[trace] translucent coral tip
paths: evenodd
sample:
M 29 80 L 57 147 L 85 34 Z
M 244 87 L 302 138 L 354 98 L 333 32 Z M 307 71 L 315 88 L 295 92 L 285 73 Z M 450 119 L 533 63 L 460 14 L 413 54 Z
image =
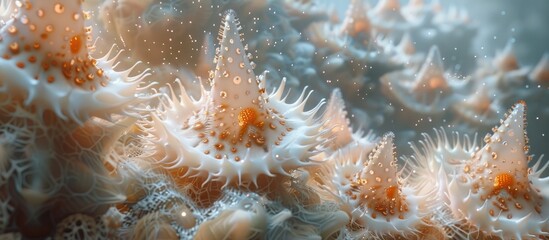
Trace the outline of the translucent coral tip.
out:
M 531 80 L 535 81 L 544 85 L 549 85 L 549 53 L 545 53 L 542 57 L 529 76 Z
M 416 83 L 414 89 L 415 90 L 423 89 L 428 90 L 439 89 L 444 90 L 448 89 L 448 84 L 446 79 L 444 75 L 444 67 L 440 52 L 437 46 L 430 47 L 430 49 L 427 57 L 416 77 Z
M 377 172 L 381 174 L 386 177 L 393 178 L 397 176 L 396 159 L 396 154 L 394 150 L 395 149 L 394 140 L 395 135 L 391 132 L 387 132 L 373 150 L 369 157 L 370 161 L 368 165 L 370 169 L 373 168 L 379 168 Z M 376 172 L 374 169 L 374 173 Z
M 251 55 L 246 53 L 246 48 L 243 43 L 243 40 L 239 31 L 241 29 L 240 24 L 233 10 L 229 10 L 224 15 L 219 37 L 220 45 L 216 52 L 216 56 L 215 60 L 216 66 L 215 71 L 212 72 L 212 95 L 217 104 L 228 103 L 229 98 L 234 108 L 245 107 L 244 105 L 250 105 L 253 100 L 257 101 L 260 94 L 256 77 L 253 71 L 253 63 L 250 62 Z
M 518 69 L 519 67 L 518 61 L 514 52 L 514 45 L 512 40 L 509 40 L 503 50 L 497 53 L 493 61 L 494 66 L 503 71 L 510 71 Z

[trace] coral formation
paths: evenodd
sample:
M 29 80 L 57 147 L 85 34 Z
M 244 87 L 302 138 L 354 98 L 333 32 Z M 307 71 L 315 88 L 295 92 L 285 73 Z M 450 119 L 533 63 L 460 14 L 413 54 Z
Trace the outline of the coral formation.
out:
M 351 0 L 343 16 L 321 1 L 255 0 L 139 1 L 135 0 L 21 0 L 0 2 L 0 239 L 481 239 L 549 239 L 549 163 L 537 155 L 545 150 L 549 94 L 549 56 L 546 52 L 535 66 L 527 66 L 514 52 L 513 39 L 493 57 L 469 62 L 475 32 L 474 17 L 464 10 L 438 2 L 379 0 L 375 4 L 361 0 Z M 481 143 L 476 138 L 497 124 Z M 423 132 L 435 127 L 434 136 Z

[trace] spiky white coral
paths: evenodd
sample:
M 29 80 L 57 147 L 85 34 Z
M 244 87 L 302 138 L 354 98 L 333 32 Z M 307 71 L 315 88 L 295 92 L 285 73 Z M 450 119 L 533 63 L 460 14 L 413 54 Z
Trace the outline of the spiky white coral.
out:
M 181 88 L 181 96 L 173 95 L 163 102 L 163 110 L 153 115 L 149 130 L 159 144 L 158 160 L 167 167 L 188 169 L 187 174 L 204 176 L 213 179 L 223 181 L 227 184 L 235 180 L 239 183 L 256 181 L 259 175 L 286 174 L 290 169 L 311 164 L 309 158 L 318 152 L 317 147 L 325 141 L 320 130 L 321 124 L 314 118 L 322 102 L 309 111 L 304 111 L 306 96 L 305 90 L 294 103 L 286 103 L 286 99 L 283 95 L 284 87 L 284 79 L 278 89 L 271 94 L 266 94 L 262 77 L 257 78 L 245 52 L 246 48 L 242 43 L 239 24 L 233 11 L 229 11 L 225 14 L 220 34 L 220 46 L 217 52 L 215 71 L 211 72 L 211 91 L 204 90 L 199 100 L 190 99 L 185 91 Z
M 428 199 L 414 188 L 403 182 L 396 164 L 396 157 L 394 151 L 393 134 L 389 133 L 383 137 L 371 152 L 360 151 L 360 149 L 340 151 L 332 161 L 333 167 L 328 167 L 325 172 L 325 177 L 332 177 L 333 184 L 326 183 L 328 189 L 337 194 L 342 205 L 340 209 L 348 211 L 351 216 L 351 222 L 348 226 L 351 235 L 356 236 L 380 238 L 394 236 L 412 237 L 426 227 L 425 218 L 427 214 L 425 207 Z
M 17 1 L 18 7 L 17 13 L 2 29 L 0 47 L 2 51 L 0 61 L 1 83 L 0 92 L 4 95 L 33 107 L 40 117 L 45 110 L 53 111 L 60 118 L 82 122 L 91 116 L 106 116 L 110 113 L 123 111 L 126 106 L 135 101 L 135 95 L 139 82 L 147 73 L 143 73 L 134 77 L 128 77 L 132 69 L 122 72 L 114 72 L 111 67 L 115 59 L 108 59 L 111 54 L 96 60 L 89 56 L 87 44 L 89 29 L 85 27 L 84 22 L 86 15 L 81 8 L 81 1 Z
M 327 148 L 324 153 L 336 151 L 349 145 L 357 144 L 361 146 L 361 149 L 367 151 L 373 149 L 375 140 L 375 136 L 371 133 L 364 135 L 364 131 L 360 129 L 355 131 L 353 130 L 347 117 L 347 113 L 340 89 L 338 88 L 333 90 L 329 100 L 326 106 L 325 112 L 323 114 L 323 118 L 324 128 L 330 130 L 332 135 L 332 140 L 328 142 Z
M 473 155 L 471 159 L 465 162 L 455 170 L 454 175 L 448 186 L 451 208 L 455 217 L 464 219 L 485 234 L 504 238 L 509 236 L 517 239 L 526 238 L 545 237 L 549 236 L 549 205 L 547 197 L 549 177 L 541 178 L 541 175 L 548 166 L 539 167 L 539 161 L 533 169 L 528 169 L 528 164 L 531 158 L 528 154 L 528 139 L 526 135 L 526 125 L 525 114 L 526 106 L 523 101 L 515 104 L 500 126 L 494 129 L 494 133 L 485 137 L 486 144 Z
M 414 69 L 406 69 L 402 71 L 393 72 L 385 75 L 380 79 L 383 92 L 399 106 L 408 113 L 419 115 L 439 116 L 455 101 L 456 93 L 465 87 L 466 81 L 457 80 L 445 75 L 441 56 L 438 48 L 435 46 L 430 49 L 428 56 L 418 72 L 416 73 Z
M 422 218 L 426 216 L 423 200 L 424 196 L 419 196 L 413 187 L 405 185 L 399 175 L 396 163 L 396 156 L 394 150 L 393 135 L 390 133 L 385 135 L 373 151 L 369 154 L 368 161 L 355 177 L 353 182 L 350 187 L 351 205 L 358 207 L 353 212 L 354 219 L 360 225 L 377 236 L 390 235 L 401 235 L 406 236 L 412 234 L 417 231 L 422 224 Z
M 418 194 L 426 195 L 431 203 L 429 209 L 433 213 L 432 222 L 445 227 L 447 237 L 452 238 L 465 238 L 469 234 L 466 229 L 462 228 L 460 219 L 455 219 L 452 215 L 450 207 L 450 200 L 448 197 L 448 184 L 451 180 L 450 174 L 457 168 L 463 165 L 466 160 L 478 149 L 476 140 L 476 136 L 472 139 L 465 135 L 463 137 L 455 131 L 450 138 L 444 129 L 435 129 L 435 138 L 423 132 L 424 139 L 419 141 L 419 145 L 411 144 L 413 155 L 409 157 L 403 157 L 404 162 L 407 164 L 404 173 L 410 176 L 406 179 L 408 184 L 417 188 Z

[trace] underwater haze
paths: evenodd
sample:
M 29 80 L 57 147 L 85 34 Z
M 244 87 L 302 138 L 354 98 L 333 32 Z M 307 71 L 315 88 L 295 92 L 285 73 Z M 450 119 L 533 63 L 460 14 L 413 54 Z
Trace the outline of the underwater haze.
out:
M 547 29 L 549 2 L 542 0 L 402 0 L 0 0 L 0 239 L 438 239 L 549 239 L 549 33 Z

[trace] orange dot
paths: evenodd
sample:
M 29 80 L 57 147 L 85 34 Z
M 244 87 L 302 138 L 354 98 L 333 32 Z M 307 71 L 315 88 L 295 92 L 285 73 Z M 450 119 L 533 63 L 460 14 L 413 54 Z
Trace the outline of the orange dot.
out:
M 15 54 L 19 53 L 19 44 L 16 42 L 14 42 L 10 44 L 9 47 L 9 48 L 13 54 Z
M 82 45 L 82 41 L 80 36 L 78 35 L 77 35 L 73 37 L 69 40 L 70 49 L 73 54 L 77 54 L 80 50 Z
M 501 173 L 497 175 L 493 181 L 493 186 L 495 191 L 501 190 L 503 189 L 510 190 L 512 186 L 513 186 L 515 181 L 514 176 L 508 173 Z
M 256 121 L 257 117 L 257 113 L 255 109 L 251 108 L 246 108 L 242 110 L 241 110 L 238 115 L 238 122 L 239 126 L 244 128 L 248 126 L 249 124 L 253 124 Z
M 393 185 L 385 189 L 385 192 L 388 199 L 392 199 L 396 197 L 397 196 L 398 188 L 397 186 Z

